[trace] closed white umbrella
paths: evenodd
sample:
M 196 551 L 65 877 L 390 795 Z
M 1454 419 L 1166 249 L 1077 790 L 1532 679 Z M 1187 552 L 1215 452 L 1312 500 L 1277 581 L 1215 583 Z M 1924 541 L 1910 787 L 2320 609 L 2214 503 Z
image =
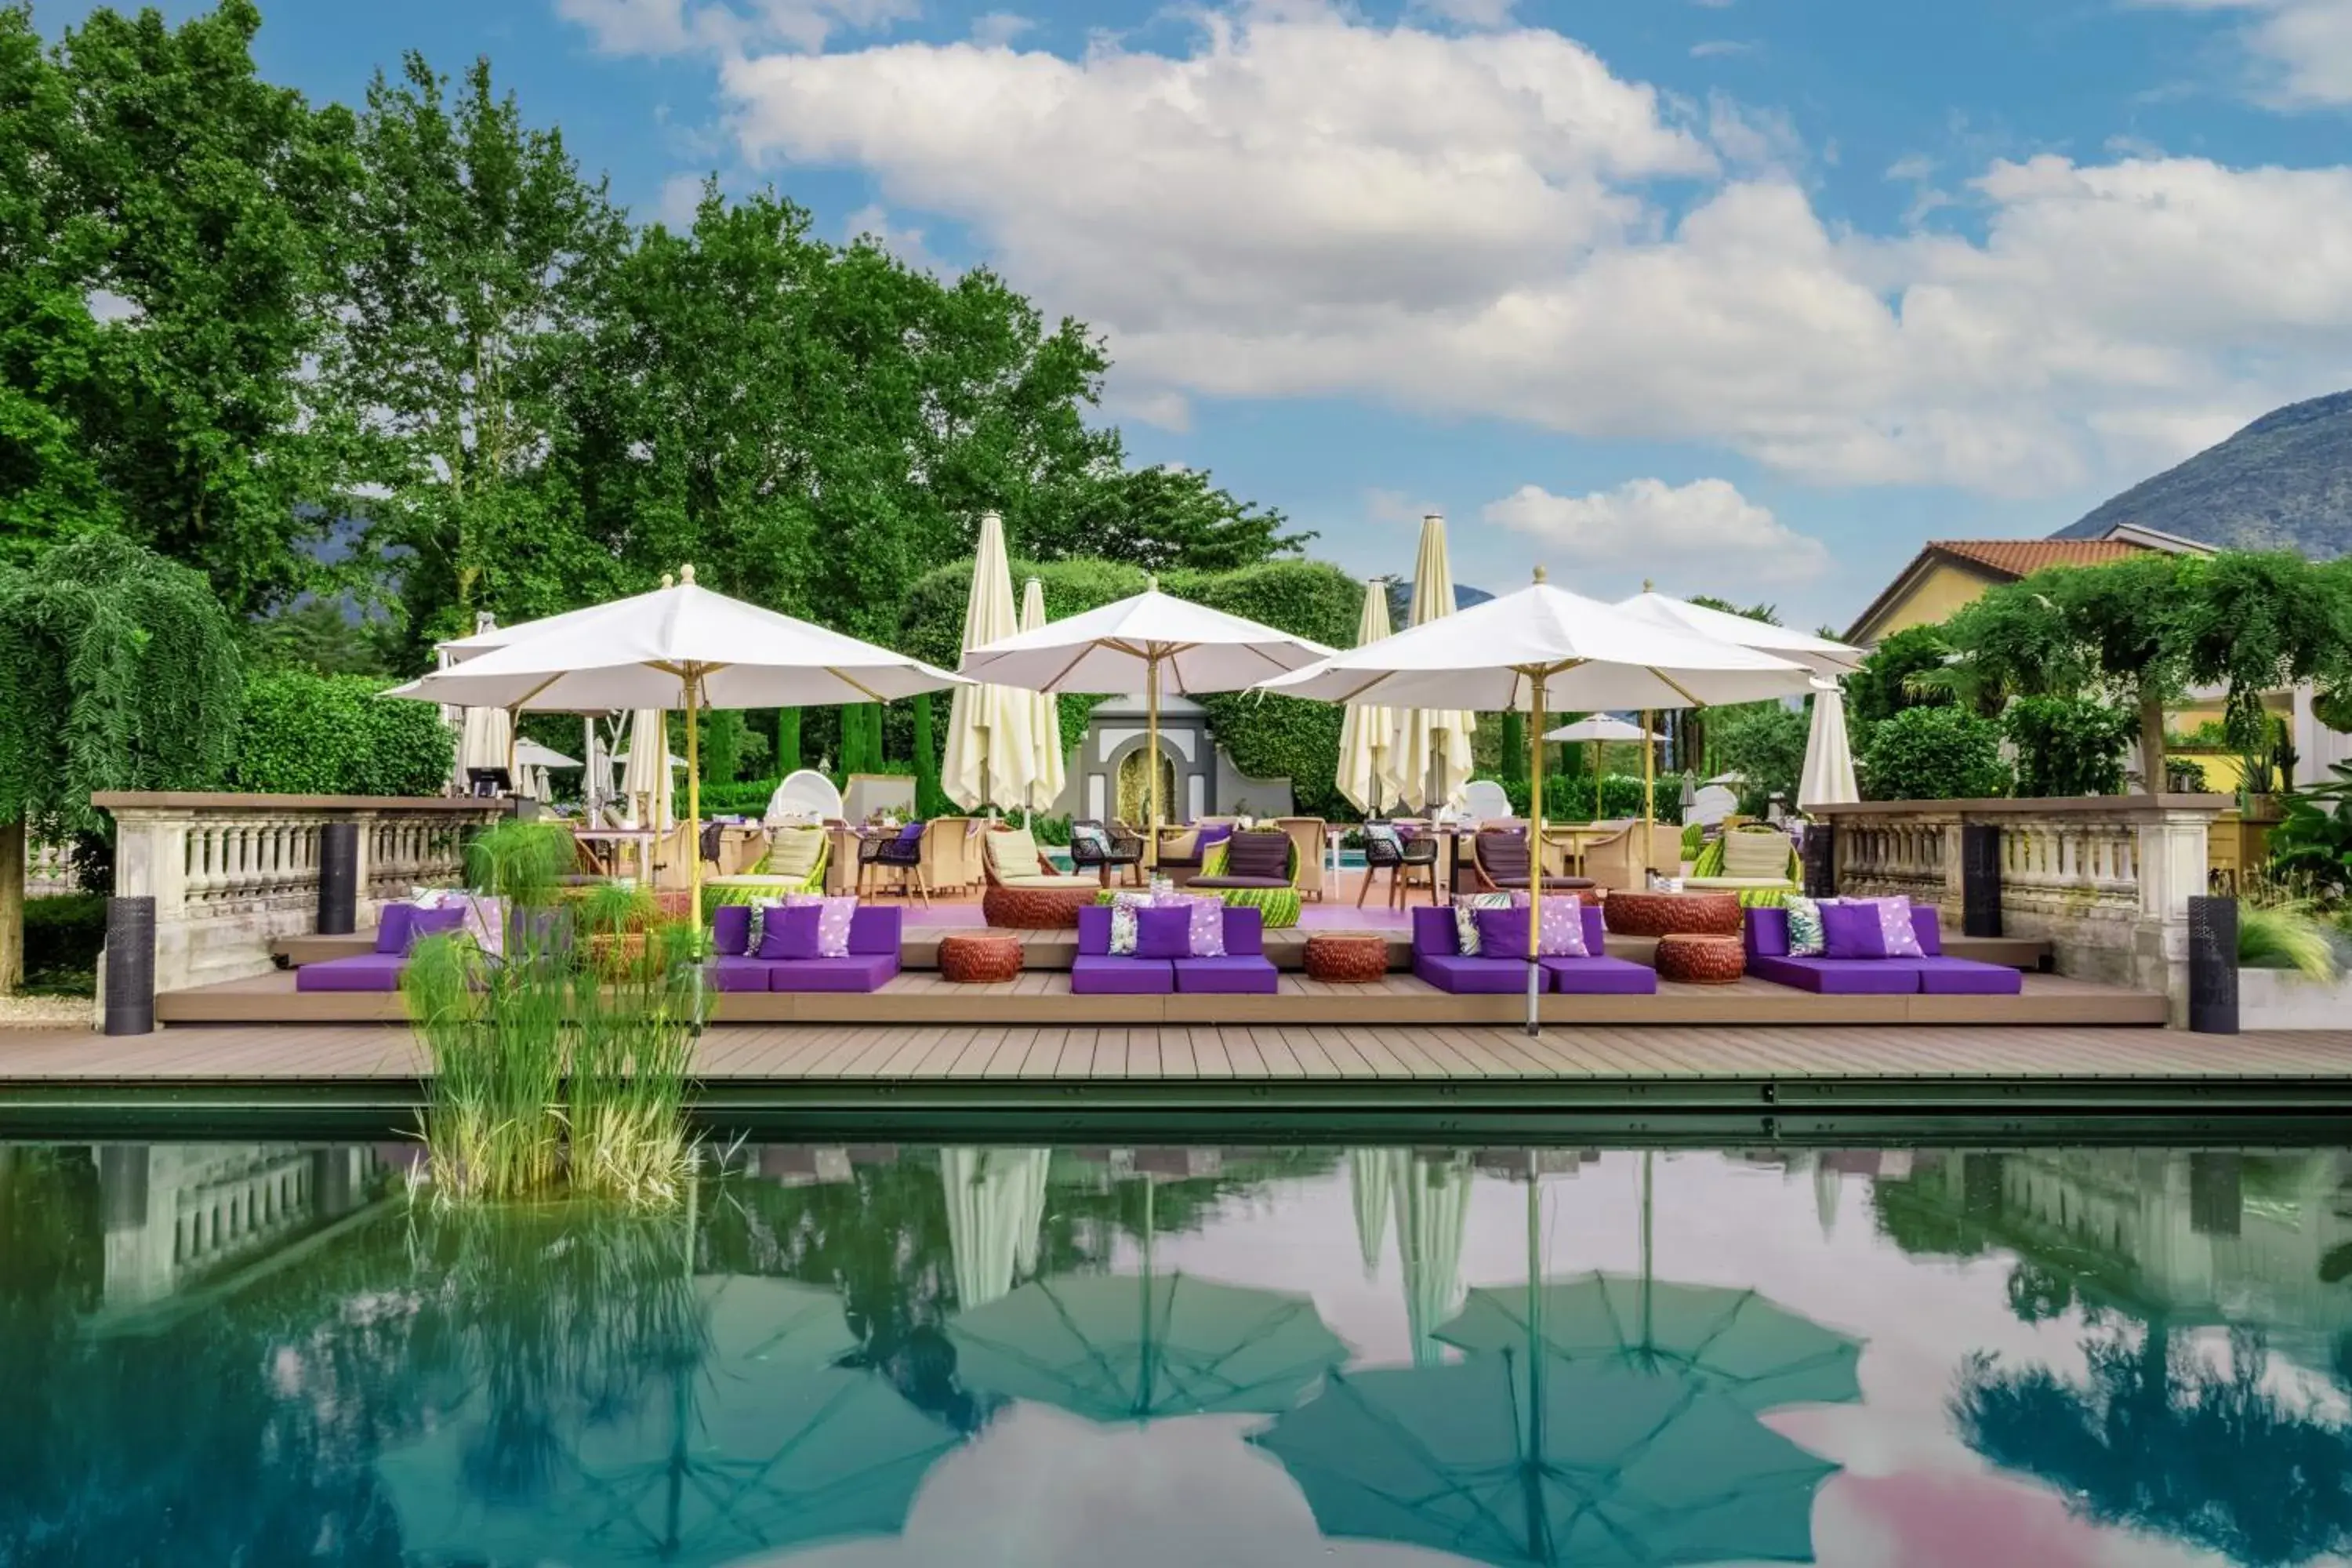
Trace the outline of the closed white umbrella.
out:
M 1645 584 L 1643 593 L 1617 603 L 1615 608 L 1658 625 L 1770 654 L 1801 665 L 1817 674 L 1835 676 L 1854 671 L 1866 657 L 1864 650 L 1750 617 L 1739 616 L 1655 593 Z
M 1799 809 L 1809 810 L 1818 805 L 1859 802 L 1860 796 L 1844 715 L 1842 691 L 1835 679 L 1817 678 L 1813 682 L 1813 704 L 1798 798 Z
M 1412 705 L 1452 698 L 1480 710 L 1524 710 L 1532 721 L 1529 847 L 1534 894 L 1540 887 L 1543 784 L 1540 716 L 1555 707 L 1612 710 L 1769 700 L 1804 689 L 1811 677 L 1801 667 L 1769 655 L 1681 633 L 1618 612 L 1605 605 L 1549 585 L 1539 567 L 1533 585 L 1394 636 L 1372 647 L 1341 651 L 1307 668 L 1261 682 L 1261 689 L 1340 702 L 1370 698 Z M 1528 1030 L 1537 1029 L 1538 974 L 1533 949 L 1542 900 L 1530 896 Z
M 1333 650 L 1304 638 L 1163 594 L 1153 580 L 1144 593 L 965 653 L 960 672 L 970 678 L 1040 691 L 1122 694 L 1140 690 L 1146 694 L 1150 794 L 1147 864 L 1155 865 L 1161 811 L 1159 780 L 1158 714 L 1163 687 L 1181 695 L 1241 689 L 1327 657 Z
M 470 792 L 472 769 L 504 769 L 509 772 L 509 785 L 519 785 L 520 781 L 515 774 L 516 766 L 512 716 L 501 707 L 471 706 L 464 708 L 455 769 L 460 787 Z
M 569 614 L 548 628 L 400 687 L 386 695 L 517 710 L 593 712 L 622 708 L 645 710 L 821 706 L 889 700 L 961 684 L 960 678 L 890 650 L 700 587 L 688 566 L 677 583 L 587 612 Z M 688 815 L 699 822 L 698 725 L 688 722 Z M 701 858 L 689 855 L 689 910 L 700 910 Z M 666 747 L 658 743 L 633 745 L 631 758 L 666 759 Z M 667 777 L 656 773 L 656 794 L 667 795 Z
M 1032 811 L 1050 811 L 1061 796 L 1066 783 L 1066 759 L 1061 733 L 1059 699 L 1051 692 L 1038 691 L 1031 694 L 1030 736 L 1034 754 L 1028 794 L 1023 804 Z M 1024 584 L 1020 629 L 1026 634 L 1040 631 L 1047 623 L 1042 583 L 1033 576 Z
M 1412 810 L 1457 805 L 1474 766 L 1471 736 L 1476 723 L 1471 710 L 1413 708 L 1398 714 L 1397 738 L 1390 755 L 1388 781 L 1402 804 Z M 1417 553 L 1408 626 L 1418 628 L 1455 613 L 1456 604 L 1444 518 L 1434 513 L 1423 517 Z M 1437 778 L 1433 794 L 1431 782 L 1433 770 Z
M 666 710 L 656 708 L 635 710 L 629 731 L 630 749 L 614 759 L 623 765 L 621 791 L 631 822 L 639 827 L 650 827 L 657 836 L 666 834 L 672 824 L 671 767 L 680 763 L 667 752 Z M 638 803 L 649 802 L 642 811 Z
M 1348 705 L 1340 736 L 1337 784 L 1341 795 L 1363 813 L 1375 813 L 1396 737 L 1396 715 L 1383 705 L 1360 703 Z M 1369 580 L 1355 643 L 1360 647 L 1391 636 L 1386 584 L 1381 579 Z
M 1020 805 L 1027 795 L 1036 752 L 1029 732 L 1035 705 L 1032 693 L 997 685 L 958 687 L 952 700 L 940 783 L 949 797 L 968 811 L 986 804 Z M 1013 635 L 1017 629 L 1002 519 L 993 512 L 982 516 L 961 647 L 967 651 Z

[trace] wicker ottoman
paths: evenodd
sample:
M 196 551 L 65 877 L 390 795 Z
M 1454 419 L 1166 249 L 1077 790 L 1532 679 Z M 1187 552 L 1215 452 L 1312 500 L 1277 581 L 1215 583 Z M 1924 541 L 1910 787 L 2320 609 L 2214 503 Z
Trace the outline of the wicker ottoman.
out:
M 1654 959 L 1659 979 L 1687 984 L 1732 984 L 1745 975 L 1744 947 L 1739 938 L 1690 933 L 1671 933 L 1659 937 Z
M 943 981 L 961 984 L 989 984 L 1007 982 L 1018 977 L 1023 966 L 1023 946 L 1018 937 L 992 932 L 953 932 L 942 935 L 938 942 L 938 966 Z
M 1602 901 L 1604 922 L 1609 932 L 1631 936 L 1663 937 L 1676 934 L 1738 936 L 1742 927 L 1739 903 L 1735 894 L 1720 892 L 1663 892 L 1628 891 L 1610 892 Z
M 1094 880 L 1073 878 L 1071 889 L 987 887 L 982 898 L 983 917 L 989 926 L 1019 929 L 1075 929 L 1078 922 L 1078 910 L 1096 901 L 1097 887 Z
M 1388 971 L 1389 952 L 1387 936 L 1373 931 L 1324 931 L 1308 934 L 1304 944 L 1303 964 L 1306 974 L 1313 980 L 1337 984 L 1367 984 L 1381 980 Z

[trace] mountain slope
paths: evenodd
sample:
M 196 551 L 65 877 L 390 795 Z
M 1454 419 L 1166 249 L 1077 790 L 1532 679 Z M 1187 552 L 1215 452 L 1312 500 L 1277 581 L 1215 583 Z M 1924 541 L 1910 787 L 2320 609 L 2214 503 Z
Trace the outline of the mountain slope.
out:
M 2352 391 L 2293 404 L 2264 416 L 2221 443 L 2110 500 L 2053 537 L 2098 537 L 2118 523 L 2129 522 L 2217 546 L 2296 550 L 2315 560 L 2352 553 Z
M 1410 577 L 1391 580 L 1388 595 L 1392 630 L 1403 630 L 1410 623 L 1410 610 L 1412 584 Z M 1495 595 L 1482 589 L 1457 583 L 1454 589 L 1455 606 L 1457 611 L 1488 600 Z

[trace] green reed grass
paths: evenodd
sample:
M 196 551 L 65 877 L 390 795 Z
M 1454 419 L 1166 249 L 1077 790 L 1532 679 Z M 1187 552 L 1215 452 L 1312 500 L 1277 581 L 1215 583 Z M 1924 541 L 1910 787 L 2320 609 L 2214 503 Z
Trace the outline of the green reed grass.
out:
M 2338 959 L 2326 925 L 2305 902 L 2292 901 L 2265 905 L 2242 901 L 2238 912 L 2238 962 L 2242 966 L 2294 970 L 2309 980 L 2331 982 L 2339 972 Z

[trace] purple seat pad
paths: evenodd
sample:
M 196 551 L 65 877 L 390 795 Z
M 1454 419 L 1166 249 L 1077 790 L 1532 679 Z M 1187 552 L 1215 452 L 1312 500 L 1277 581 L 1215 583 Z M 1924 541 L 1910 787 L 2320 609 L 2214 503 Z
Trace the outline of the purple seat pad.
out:
M 713 960 L 709 968 L 709 983 L 713 990 L 723 993 L 740 992 L 765 992 L 771 989 L 772 962 L 747 956 L 721 954 Z M 723 906 L 719 913 L 727 912 Z
M 1439 989 L 1454 994 L 1523 994 L 1528 985 L 1528 964 L 1522 960 L 1435 954 L 1416 951 L 1413 966 L 1415 975 Z M 1538 967 L 1538 990 L 1550 990 L 1554 976 L 1539 963 Z
M 1921 991 L 1921 961 L 1900 959 L 1837 959 L 1750 955 L 1746 972 L 1754 977 L 1822 994 L 1912 994 Z
M 1183 959 L 1173 963 L 1175 988 L 1181 994 L 1271 994 L 1278 991 L 1278 975 L 1271 961 L 1262 956 L 1228 956 Z
M 771 962 L 770 991 L 783 993 L 869 993 L 877 991 L 899 971 L 896 953 L 853 953 L 846 957 Z
M 396 992 L 407 959 L 402 954 L 370 952 L 301 965 L 296 972 L 297 992 Z
M 1171 962 L 1082 953 L 1072 960 L 1071 986 L 1073 994 L 1169 994 L 1176 988 Z
M 1608 956 L 1557 956 L 1538 959 L 1539 966 L 1548 972 L 1550 990 L 1571 994 L 1654 994 L 1657 988 L 1656 971 L 1643 964 Z
M 2022 993 L 2022 974 L 2014 968 L 1948 956 L 1934 956 L 1908 962 L 1920 972 L 1921 992 L 1927 994 L 2015 995 Z

